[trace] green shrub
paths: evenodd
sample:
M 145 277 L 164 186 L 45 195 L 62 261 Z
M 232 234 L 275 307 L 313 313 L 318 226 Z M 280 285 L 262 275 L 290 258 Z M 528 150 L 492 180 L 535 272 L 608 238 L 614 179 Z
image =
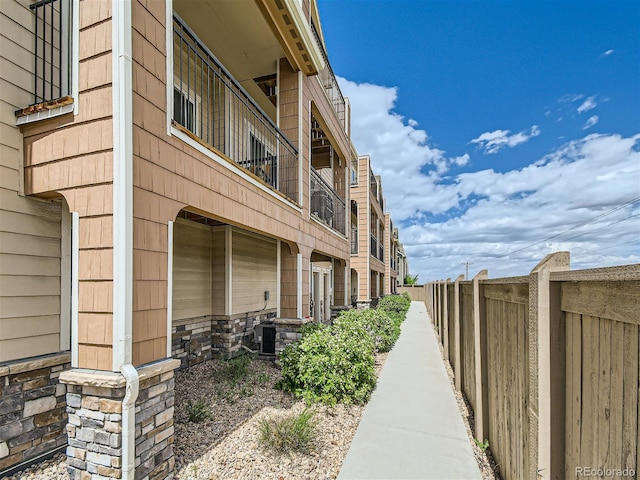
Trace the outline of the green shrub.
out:
M 208 402 L 204 399 L 201 399 L 194 402 L 189 401 L 187 405 L 187 410 L 188 418 L 190 422 L 200 422 L 210 418 L 211 414 Z
M 279 387 L 303 398 L 308 402 L 321 402 L 326 404 L 347 403 L 366 403 L 375 385 L 376 379 L 374 368 L 375 362 L 373 341 L 361 325 L 353 325 L 351 329 L 342 329 L 333 327 L 316 329 L 302 337 L 300 341 L 286 347 L 280 354 L 280 362 L 282 369 L 282 379 L 279 383 Z
M 279 453 L 288 453 L 294 451 L 305 453 L 312 451 L 317 442 L 317 422 L 315 419 L 315 414 L 310 408 L 306 408 L 299 414 L 291 414 L 263 419 L 260 423 L 260 443 L 264 448 L 275 451 Z
M 390 350 L 399 336 L 400 332 L 399 324 L 392 319 L 385 311 L 377 309 L 369 309 L 365 310 L 350 310 L 341 312 L 334 322 L 334 328 L 348 331 L 355 335 L 354 327 L 361 328 L 368 334 L 373 343 L 375 351 L 386 352 Z
M 405 292 L 401 295 L 388 295 L 380 299 L 378 303 L 377 309 L 390 313 L 400 314 L 404 317 L 410 306 L 411 301 L 407 293 Z

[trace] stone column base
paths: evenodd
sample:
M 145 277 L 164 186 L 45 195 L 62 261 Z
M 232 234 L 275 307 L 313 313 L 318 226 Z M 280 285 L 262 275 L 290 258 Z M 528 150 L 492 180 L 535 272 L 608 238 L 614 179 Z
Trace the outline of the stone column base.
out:
M 139 393 L 135 403 L 135 427 L 130 428 L 128 432 L 123 431 L 123 402 L 126 392 L 126 380 L 121 373 L 79 369 L 63 372 L 60 376 L 60 381 L 67 384 L 68 440 L 67 452 L 69 473 L 72 480 L 123 478 L 123 466 L 127 459 L 123 457 L 123 443 L 125 434 L 135 445 L 135 478 L 141 480 L 149 478 L 158 479 L 171 478 L 174 467 L 173 449 L 174 431 L 173 423 L 174 387 L 173 370 L 181 365 L 178 360 L 167 359 L 138 369 L 139 381 Z
M 361 301 L 363 300 L 358 300 L 356 304 L 356 308 L 360 310 L 365 310 L 370 308 L 371 306 L 371 301 L 369 300 Z

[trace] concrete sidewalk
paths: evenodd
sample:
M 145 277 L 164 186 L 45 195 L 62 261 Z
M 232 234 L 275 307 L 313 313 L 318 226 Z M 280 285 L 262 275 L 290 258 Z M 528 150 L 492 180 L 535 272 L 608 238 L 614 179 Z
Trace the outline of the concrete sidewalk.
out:
M 357 431 L 338 477 L 342 480 L 371 479 L 398 480 L 403 479 L 482 479 L 444 365 L 432 325 L 423 302 L 412 302 L 399 339 L 389 355 L 370 401 L 366 407 Z

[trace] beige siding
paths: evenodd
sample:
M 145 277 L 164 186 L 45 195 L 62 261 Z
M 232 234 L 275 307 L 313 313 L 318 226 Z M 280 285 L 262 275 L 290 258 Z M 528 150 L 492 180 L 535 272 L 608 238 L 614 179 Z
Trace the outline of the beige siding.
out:
M 211 233 L 208 227 L 200 226 L 194 223 L 176 222 L 174 229 L 173 289 L 173 319 L 178 320 L 211 314 Z
M 211 313 L 215 315 L 223 315 L 225 312 L 225 232 L 224 228 L 213 228 L 211 234 L 212 243 L 211 264 Z
M 233 230 L 233 254 L 232 258 L 233 314 L 261 310 L 265 308 L 264 293 L 267 289 L 270 293 L 270 300 L 266 303 L 266 308 L 276 308 L 277 266 L 276 242 L 259 238 L 249 234 L 246 234 Z
M 4 0 L 0 14 L 0 136 L 0 362 L 30 356 L 60 351 L 61 291 L 68 296 L 69 286 L 61 287 L 61 219 L 62 211 L 60 202 L 47 202 L 19 195 L 23 137 L 16 125 L 15 110 L 26 107 L 33 101 L 31 90 L 33 79 L 28 60 L 33 47 L 33 38 L 29 29 L 33 16 L 27 1 Z

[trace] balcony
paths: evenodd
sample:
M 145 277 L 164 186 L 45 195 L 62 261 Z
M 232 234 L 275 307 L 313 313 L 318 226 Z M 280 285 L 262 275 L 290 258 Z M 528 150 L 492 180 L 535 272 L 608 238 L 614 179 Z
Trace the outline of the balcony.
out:
M 243 87 L 232 76 L 188 26 L 174 13 L 173 23 L 174 61 L 173 70 L 173 124 L 190 136 L 211 147 L 249 172 L 255 177 L 293 201 L 299 203 L 298 178 L 298 153 L 295 147 Z
M 32 103 L 27 107 L 16 111 L 17 123 L 19 125 L 61 114 L 69 113 L 73 110 L 72 75 L 72 0 L 41 0 L 28 6 L 34 13 L 33 30 L 33 42 L 31 47 L 34 56 L 33 65 L 33 91 Z
M 321 40 L 313 20 L 311 23 L 311 29 L 321 51 L 325 63 L 325 67 L 318 75 L 321 83 L 327 95 L 335 113 L 343 128 L 346 128 L 345 104 L 345 100 L 329 62 L 327 53 Z
M 358 253 L 358 229 L 353 227 L 351 229 L 351 254 L 353 255 L 357 255 Z
M 342 234 L 346 236 L 345 221 L 345 203 L 324 179 L 320 175 L 316 169 L 310 167 L 311 178 L 310 189 L 311 204 L 310 211 L 314 216 L 327 225 Z

